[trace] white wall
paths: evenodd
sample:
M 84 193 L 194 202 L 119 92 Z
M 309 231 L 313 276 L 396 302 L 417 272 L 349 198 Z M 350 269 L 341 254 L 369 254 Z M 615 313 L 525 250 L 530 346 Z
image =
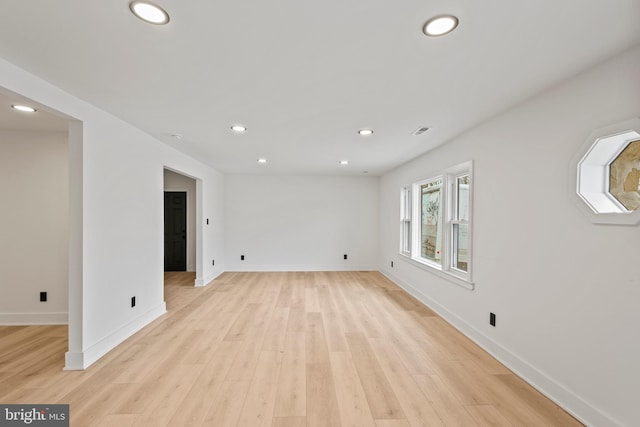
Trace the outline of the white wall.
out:
M 186 253 L 187 271 L 196 272 L 196 232 L 195 228 L 196 216 L 196 181 L 190 178 L 168 170 L 164 170 L 164 191 L 179 191 L 187 193 L 187 227 L 186 231 L 187 243 Z
M 5 132 L 0 132 L 0 193 L 2 200 L 0 211 L 0 318 L 0 324 L 67 324 L 68 296 L 68 147 L 66 132 Z M 47 302 L 39 302 L 40 291 L 47 291 Z
M 242 176 L 227 176 L 226 197 L 225 201 L 227 222 L 226 249 L 228 270 L 243 271 L 258 271 L 281 270 L 295 271 L 328 270 L 369 270 L 377 268 L 378 220 L 378 179 L 374 177 L 260 176 Z M 245 261 L 240 261 L 240 255 L 245 255 Z M 344 254 L 348 254 L 348 260 L 343 259 Z
M 638 270 L 640 251 L 640 227 L 593 225 L 575 205 L 570 186 L 570 161 L 592 130 L 640 115 L 640 48 L 636 48 L 548 90 L 531 100 L 460 136 L 450 143 L 388 174 L 381 179 L 380 263 L 385 273 L 438 311 L 454 324 L 584 421 L 593 426 L 640 425 L 640 407 L 637 403 L 640 378 L 638 359 L 640 352 L 640 277 Z M 401 187 L 445 168 L 472 159 L 474 163 L 474 292 L 464 289 L 413 265 L 399 256 L 399 192 Z M 497 313 L 497 327 L 488 325 L 489 311 Z M 394 260 L 395 268 L 389 268 L 389 260 Z
M 175 150 L 132 126 L 97 108 L 0 59 L 0 88 L 18 93 L 33 100 L 41 108 L 57 111 L 77 120 L 70 129 L 69 146 L 70 170 L 70 212 L 69 351 L 66 356 L 66 369 L 81 369 L 89 365 L 129 336 L 165 312 L 163 277 L 163 171 L 165 167 L 197 179 L 196 194 L 202 199 L 201 209 L 196 215 L 198 257 L 209 262 L 200 262 L 196 282 L 207 283 L 224 269 L 223 262 L 217 262 L 215 267 L 211 265 L 211 259 L 223 260 L 224 234 L 223 200 L 224 177 L 213 169 Z M 131 296 L 136 296 L 136 308 L 129 307 Z M 202 224 L 206 217 L 216 218 L 208 226 Z

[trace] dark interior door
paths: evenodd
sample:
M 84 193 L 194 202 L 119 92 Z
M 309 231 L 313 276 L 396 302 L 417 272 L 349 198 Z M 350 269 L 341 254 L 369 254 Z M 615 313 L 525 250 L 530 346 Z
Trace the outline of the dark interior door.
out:
M 186 271 L 186 229 L 187 207 L 186 192 L 164 192 L 164 271 Z

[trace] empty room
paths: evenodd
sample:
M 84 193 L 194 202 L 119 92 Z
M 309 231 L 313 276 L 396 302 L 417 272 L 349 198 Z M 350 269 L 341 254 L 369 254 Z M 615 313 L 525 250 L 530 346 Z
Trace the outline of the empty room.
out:
M 104 2 L 35 0 L 0 3 L 0 365 L 0 425 L 119 426 L 374 426 L 559 426 L 630 427 L 639 426 L 640 274 L 640 3 L 635 0 L 489 1 L 466 0 L 307 2 L 120 0 Z

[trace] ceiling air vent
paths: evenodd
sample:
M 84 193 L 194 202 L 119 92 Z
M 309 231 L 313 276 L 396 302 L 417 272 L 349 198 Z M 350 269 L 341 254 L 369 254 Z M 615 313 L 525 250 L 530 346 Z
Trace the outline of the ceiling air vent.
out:
M 412 134 L 415 135 L 420 135 L 429 130 L 429 127 L 419 127 L 419 128 L 415 130 Z

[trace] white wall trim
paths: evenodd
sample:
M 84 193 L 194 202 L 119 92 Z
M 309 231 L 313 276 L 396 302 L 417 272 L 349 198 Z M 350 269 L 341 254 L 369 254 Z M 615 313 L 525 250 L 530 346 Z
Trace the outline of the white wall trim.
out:
M 166 313 L 166 303 L 163 301 L 162 303 L 142 314 L 120 328 L 86 349 L 81 353 L 75 353 L 67 352 L 65 355 L 65 370 L 84 370 L 100 358 L 150 323 L 154 320 Z
M 65 352 L 65 367 L 62 369 L 66 371 L 75 370 L 85 370 L 84 359 L 84 353 L 80 352 Z
M 221 275 L 225 271 L 217 271 L 203 279 L 196 279 L 195 282 L 194 286 L 197 287 L 203 287 L 207 285 L 212 281 Z
M 380 270 L 381 273 L 428 307 L 494 357 L 521 378 L 584 424 L 591 426 L 622 426 L 617 421 L 557 382 L 519 356 L 513 353 L 426 295 L 409 283 L 400 279 L 387 270 Z
M 77 364 L 78 361 L 82 362 L 82 358 L 76 357 L 83 347 L 84 336 L 83 332 L 85 327 L 84 306 L 84 210 L 84 122 L 76 120 L 71 120 L 68 125 L 69 165 L 69 253 L 68 312 L 68 351 L 65 357 L 65 366 L 83 366 Z
M 68 312 L 46 312 L 44 313 L 0 313 L 0 325 L 5 326 L 32 325 L 64 325 L 68 324 Z
M 239 265 L 232 265 L 227 268 L 227 272 L 303 272 L 326 271 L 378 271 L 378 266 L 373 264 L 369 264 L 351 265 L 353 264 L 343 265 L 338 264 L 334 265 L 293 265 L 289 266 L 285 265 Z
M 162 171 L 167 170 L 195 181 L 195 195 L 190 194 L 189 190 L 180 190 L 164 189 L 164 179 L 163 182 L 163 191 L 187 191 L 187 206 L 189 203 L 189 197 L 195 196 L 195 255 L 195 264 L 187 265 L 187 271 L 191 272 L 196 271 L 196 276 L 201 276 L 205 269 L 203 261 L 204 219 L 204 207 L 203 184 L 203 179 L 199 177 L 183 171 L 179 168 L 174 167 L 164 164 Z M 201 285 L 197 278 L 194 286 L 204 286 L 209 282 L 203 279 Z M 189 230 L 189 212 L 187 215 L 187 227 Z M 162 229 L 162 235 L 164 240 L 164 229 Z M 187 255 L 187 260 L 190 258 Z

